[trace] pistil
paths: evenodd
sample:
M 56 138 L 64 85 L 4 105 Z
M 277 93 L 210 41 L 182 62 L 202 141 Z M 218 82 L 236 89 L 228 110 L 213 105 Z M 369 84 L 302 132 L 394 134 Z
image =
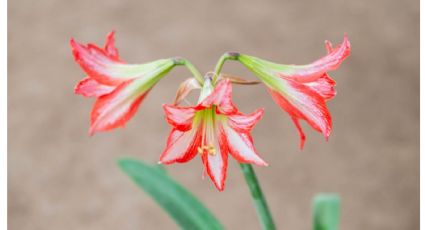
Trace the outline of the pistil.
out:
M 206 109 L 201 113 L 202 119 L 202 128 L 203 130 L 201 146 L 198 147 L 197 150 L 199 154 L 203 154 L 205 153 L 215 157 L 216 154 L 216 149 L 214 145 L 216 144 L 215 139 L 215 126 L 214 128 L 215 120 L 215 109 L 213 105 L 212 108 Z

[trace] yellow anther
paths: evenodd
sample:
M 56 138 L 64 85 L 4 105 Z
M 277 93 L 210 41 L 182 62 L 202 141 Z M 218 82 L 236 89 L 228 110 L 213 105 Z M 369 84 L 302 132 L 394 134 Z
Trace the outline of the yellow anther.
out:
M 216 154 L 216 152 L 214 148 L 210 149 L 209 148 L 208 152 L 210 155 L 215 156 Z
M 202 147 L 198 147 L 197 150 L 199 154 L 203 154 L 203 147 L 201 148 Z
M 206 145 L 204 146 L 198 147 L 197 150 L 199 154 L 203 154 L 205 150 L 208 154 L 215 156 L 213 155 L 216 155 L 215 147 L 211 145 Z

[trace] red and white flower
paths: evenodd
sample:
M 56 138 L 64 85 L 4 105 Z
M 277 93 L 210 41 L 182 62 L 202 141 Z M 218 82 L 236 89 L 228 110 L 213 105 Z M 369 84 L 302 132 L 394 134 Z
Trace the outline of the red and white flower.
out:
M 211 80 L 207 78 L 204 83 L 199 101 L 196 106 L 183 107 L 172 105 L 164 105 L 166 120 L 173 127 L 167 141 L 166 148 L 160 157 L 160 163 L 169 164 L 177 162 L 181 163 L 189 161 L 199 154 L 201 157 L 207 173 L 210 177 L 218 190 L 223 191 L 225 183 L 228 155 L 229 153 L 237 160 L 242 163 L 252 163 L 257 165 L 266 166 L 267 164 L 257 153 L 254 147 L 250 131 L 261 118 L 264 111 L 260 109 L 248 115 L 241 114 L 233 103 L 231 97 L 232 89 L 230 80 L 226 79 L 219 81 L 215 87 L 212 86 Z
M 114 31 L 107 35 L 105 47 L 101 48 L 93 44 L 82 45 L 71 39 L 70 43 L 75 60 L 87 74 L 87 77 L 80 81 L 75 88 L 75 93 L 88 97 L 97 97 L 91 113 L 91 118 L 90 135 L 98 131 L 105 131 L 124 126 L 127 121 L 134 115 L 142 101 L 150 90 L 175 64 L 173 59 L 163 59 L 144 64 L 126 64 L 120 58 L 114 43 Z
M 338 68 L 342 62 L 350 53 L 350 43 L 346 35 L 343 42 L 335 48 L 332 48 L 330 42 L 326 41 L 326 47 L 329 54 L 312 63 L 307 65 L 282 65 L 263 60 L 258 58 L 246 55 L 239 55 L 238 60 L 258 76 L 268 87 L 270 93 L 277 104 L 290 115 L 299 132 L 301 140 L 301 147 L 302 149 L 305 141 L 305 136 L 299 123 L 299 118 L 305 121 L 316 130 L 321 132 L 327 140 L 331 132 L 332 125 L 331 116 L 326 106 L 326 101 L 331 99 L 337 94 L 334 89 L 335 81 L 328 76 L 327 72 Z

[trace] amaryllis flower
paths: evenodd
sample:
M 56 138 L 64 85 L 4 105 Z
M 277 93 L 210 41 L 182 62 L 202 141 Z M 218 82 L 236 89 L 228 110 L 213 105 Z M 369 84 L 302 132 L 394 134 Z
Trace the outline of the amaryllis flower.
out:
M 75 59 L 88 76 L 78 83 L 75 89 L 75 93 L 88 97 L 97 97 L 91 113 L 91 119 L 90 134 L 100 131 L 105 131 L 123 126 L 136 112 L 140 104 L 150 90 L 175 64 L 174 59 L 163 59 L 144 64 L 125 64 L 120 58 L 114 44 L 114 31 L 107 36 L 105 47 L 101 48 L 93 44 L 83 45 L 75 42 L 72 38 L 70 42 Z
M 207 78 L 204 83 L 199 101 L 196 106 L 182 107 L 174 105 L 164 105 L 167 122 L 173 127 L 168 138 L 166 148 L 160 157 L 160 163 L 169 164 L 177 162 L 179 163 L 186 162 L 194 158 L 198 153 L 201 157 L 206 171 L 219 191 L 223 190 L 225 184 L 228 155 L 229 153 L 238 161 L 242 163 L 252 163 L 258 165 L 265 166 L 268 164 L 259 157 L 254 147 L 250 131 L 261 118 L 263 114 L 263 109 L 259 109 L 249 115 L 245 115 L 239 112 L 232 102 L 231 96 L 232 90 L 230 80 L 226 79 L 219 81 L 215 87 L 212 86 L 211 80 Z
M 333 87 L 335 86 L 335 82 L 326 72 L 337 69 L 342 62 L 350 54 L 350 43 L 345 35 L 343 42 L 335 48 L 332 48 L 330 42 L 326 41 L 326 47 L 329 54 L 312 63 L 307 65 L 282 65 L 270 62 L 254 57 L 246 55 L 239 55 L 238 60 L 257 75 L 268 87 L 270 93 L 277 104 L 290 115 L 295 125 L 299 132 L 301 140 L 301 147 L 302 149 L 305 141 L 305 136 L 299 123 L 299 119 L 305 120 L 309 124 L 316 130 L 320 132 L 328 139 L 332 127 L 331 116 L 326 106 L 326 101 L 331 99 L 335 96 L 336 92 Z

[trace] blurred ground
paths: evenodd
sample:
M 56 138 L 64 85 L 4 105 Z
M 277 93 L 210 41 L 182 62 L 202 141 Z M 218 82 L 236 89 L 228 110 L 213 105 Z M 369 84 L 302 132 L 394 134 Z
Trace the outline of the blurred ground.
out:
M 334 119 L 334 130 L 329 142 L 304 124 L 308 139 L 304 151 L 298 151 L 298 135 L 290 119 L 276 107 L 263 86 L 235 87 L 235 100 L 243 112 L 249 112 L 258 107 L 266 107 L 266 115 L 253 132 L 259 152 L 272 165 L 267 168 L 256 168 L 279 229 L 310 229 L 310 200 L 316 192 L 336 192 L 342 196 L 342 230 L 372 229 L 419 229 L 419 1 L 347 1 L 205 1 L 53 1 L 45 0 L 35 1 L 9 0 L 9 28 L 8 129 L 9 133 L 8 172 L 9 229 L 19 230 L 28 229 L 173 229 L 177 227 L 160 208 L 116 168 L 115 161 L 118 157 L 132 156 L 154 164 L 163 148 L 169 128 L 164 121 L 160 104 L 171 101 L 178 83 L 190 75 L 187 71 L 179 67 L 156 86 L 135 117 L 124 129 L 89 137 L 87 131 L 92 101 L 73 95 L 74 84 L 85 75 L 73 61 L 68 41 L 72 37 L 82 42 L 103 43 L 104 36 L 112 29 L 117 29 L 117 44 L 123 59 L 131 63 L 145 62 L 169 56 L 185 56 L 204 72 L 211 70 L 221 54 L 227 51 L 238 51 L 282 63 L 307 63 L 325 54 L 324 39 L 340 42 L 345 31 L 352 42 L 352 54 L 337 71 L 330 73 L 338 83 L 338 96 L 328 104 Z M 235 161 L 231 159 L 226 190 L 222 193 L 216 192 L 211 182 L 202 180 L 200 159 L 196 159 L 189 164 L 168 166 L 171 175 L 186 186 L 211 208 L 228 229 L 258 229 L 259 225 L 240 171 Z M 244 75 L 254 80 L 253 75 L 235 63 L 228 62 L 224 68 L 225 72 Z

